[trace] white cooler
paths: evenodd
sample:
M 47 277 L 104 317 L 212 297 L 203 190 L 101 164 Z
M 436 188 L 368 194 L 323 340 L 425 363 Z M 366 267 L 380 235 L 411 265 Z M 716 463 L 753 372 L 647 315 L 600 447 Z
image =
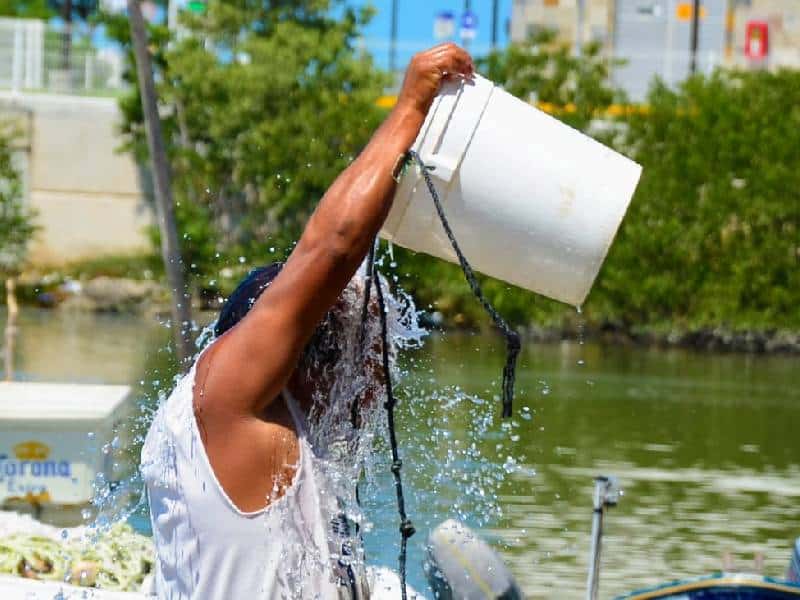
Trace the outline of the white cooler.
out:
M 116 420 L 120 418 L 123 406 L 130 393 L 129 386 L 15 382 L 2 382 L 0 386 L 0 505 L 30 504 L 39 507 L 76 507 L 89 504 L 93 496 L 93 484 L 96 474 L 103 473 L 107 482 L 113 479 L 113 452 L 103 452 L 103 446 L 113 439 Z

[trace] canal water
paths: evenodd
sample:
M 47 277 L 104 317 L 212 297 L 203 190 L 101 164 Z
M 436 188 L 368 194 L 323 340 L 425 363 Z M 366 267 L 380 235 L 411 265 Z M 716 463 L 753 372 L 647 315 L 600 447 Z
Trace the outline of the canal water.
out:
M 791 541 L 800 534 L 800 373 L 797 357 L 702 353 L 573 343 L 525 345 L 520 359 L 515 417 L 504 423 L 499 417 L 499 378 L 504 358 L 502 341 L 494 336 L 449 333 L 430 336 L 423 349 L 405 357 L 398 425 L 409 507 L 418 531 L 410 545 L 409 568 L 411 584 L 426 591 L 421 565 L 427 532 L 445 517 L 459 517 L 476 527 L 500 550 L 527 595 L 533 598 L 582 598 L 587 566 L 593 477 L 599 474 L 618 475 L 625 496 L 607 516 L 601 594 L 603 598 L 678 577 L 703 575 L 721 568 L 723 555 L 730 552 L 739 566 L 749 566 L 758 552 L 764 555 L 764 574 L 782 577 L 788 563 Z M 15 356 L 15 376 L 22 380 L 130 383 L 145 404 L 155 406 L 159 390 L 169 389 L 174 371 L 170 354 L 164 348 L 170 332 L 154 318 L 23 310 Z M 367 554 L 373 563 L 395 565 L 398 546 L 397 519 L 387 462 L 385 475 L 366 482 L 361 491 L 371 521 L 365 525 Z M 146 515 L 142 511 L 130 518 L 139 529 L 148 530 Z

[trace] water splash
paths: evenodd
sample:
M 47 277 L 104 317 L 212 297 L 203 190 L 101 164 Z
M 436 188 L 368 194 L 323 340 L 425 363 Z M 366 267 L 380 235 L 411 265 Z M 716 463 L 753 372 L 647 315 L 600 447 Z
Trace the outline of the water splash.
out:
M 498 489 L 507 478 L 513 476 L 525 459 L 516 449 L 518 423 L 508 422 L 501 428 L 484 397 L 467 394 L 456 387 L 431 389 L 430 381 L 413 356 L 398 364 L 400 353 L 420 347 L 427 333 L 419 324 L 419 313 L 407 293 L 386 294 L 393 374 L 401 404 L 401 443 L 416 504 L 434 508 L 421 515 L 421 526 L 430 528 L 446 517 L 455 517 L 479 527 L 489 525 L 501 517 Z M 375 375 L 380 364 L 380 325 L 377 317 L 368 321 L 364 345 L 360 344 L 361 310 L 365 281 L 362 275 L 356 275 L 344 290 L 339 301 L 319 333 L 311 350 L 304 358 L 305 367 L 324 376 L 331 386 L 314 394 L 309 423 L 309 439 L 322 464 L 324 475 L 339 500 L 341 512 L 356 531 L 365 534 L 375 529 L 374 501 L 359 505 L 354 482 L 362 480 L 362 499 L 379 495 L 388 500 L 392 495 L 383 489 L 389 469 L 384 385 Z M 93 530 L 103 531 L 146 505 L 141 475 L 138 470 L 112 488 L 107 481 L 97 481 Z M 157 407 L 143 403 L 124 433 L 136 432 L 133 439 L 116 444 L 140 446 L 156 411 L 167 399 L 156 373 L 150 383 L 159 389 Z M 319 566 L 320 556 L 307 555 L 307 563 L 292 566 L 286 576 L 301 582 L 303 573 Z M 465 430 L 454 436 L 449 414 L 468 415 Z M 196 343 L 199 352 L 213 340 L 213 323 L 201 331 Z M 351 554 L 339 556 L 342 563 L 357 565 L 365 560 L 360 544 Z M 427 434 L 402 424 L 423 417 L 432 425 Z M 169 448 L 165 448 L 163 469 L 170 470 Z M 120 511 L 119 507 L 123 495 L 135 499 Z M 411 552 L 421 557 L 423 535 Z M 357 422 L 352 421 L 353 401 L 357 401 Z M 531 419 L 530 409 L 524 408 L 520 418 Z M 432 475 L 429 466 L 432 459 L 438 466 Z M 426 449 L 435 449 L 435 456 L 426 455 Z M 393 532 L 396 516 L 389 517 Z M 500 469 L 495 453 L 502 457 Z M 431 408 L 442 417 L 431 416 Z M 419 377 L 410 377 L 411 372 L 421 373 Z M 177 376 L 172 385 L 181 385 Z M 384 291 L 390 287 L 382 280 Z M 189 410 L 186 420 L 194 418 Z M 494 446 L 484 443 L 491 438 Z

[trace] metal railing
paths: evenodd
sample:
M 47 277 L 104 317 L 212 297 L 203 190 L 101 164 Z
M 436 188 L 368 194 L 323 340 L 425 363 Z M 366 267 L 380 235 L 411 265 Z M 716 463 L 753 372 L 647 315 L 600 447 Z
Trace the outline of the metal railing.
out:
M 65 45 L 63 30 L 36 19 L 22 19 L 0 18 L 0 89 L 16 91 L 44 91 L 70 94 L 93 95 L 115 94 L 126 87 L 123 79 L 124 57 L 120 50 L 112 47 L 98 48 L 93 45 L 87 32 L 78 32 L 70 36 L 70 43 Z

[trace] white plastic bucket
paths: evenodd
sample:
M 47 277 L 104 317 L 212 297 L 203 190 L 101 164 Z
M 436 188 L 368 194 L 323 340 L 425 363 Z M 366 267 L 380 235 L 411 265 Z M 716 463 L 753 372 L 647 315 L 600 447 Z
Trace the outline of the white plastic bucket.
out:
M 446 85 L 437 97 L 413 147 L 425 164 L 436 168 L 431 172 L 447 217 L 463 253 L 476 270 L 564 302 L 580 307 L 590 290 L 633 195 L 641 173 L 640 165 L 511 95 L 484 78 L 476 77 L 474 83 L 453 82 Z M 380 235 L 395 244 L 454 262 L 458 262 L 437 215 L 419 168 L 415 166 L 402 177 L 392 208 Z

